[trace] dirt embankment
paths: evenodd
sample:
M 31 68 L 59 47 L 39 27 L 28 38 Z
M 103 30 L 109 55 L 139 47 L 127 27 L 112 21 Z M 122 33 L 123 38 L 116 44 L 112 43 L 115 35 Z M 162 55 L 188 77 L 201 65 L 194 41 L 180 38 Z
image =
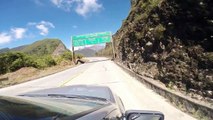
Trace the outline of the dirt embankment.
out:
M 1 88 L 17 84 L 32 80 L 39 78 L 56 73 L 70 68 L 76 66 L 70 62 L 64 62 L 59 65 L 58 65 L 51 67 L 43 69 L 38 69 L 31 67 L 25 67 L 18 70 L 14 72 L 8 73 L 0 76 L 0 88 Z

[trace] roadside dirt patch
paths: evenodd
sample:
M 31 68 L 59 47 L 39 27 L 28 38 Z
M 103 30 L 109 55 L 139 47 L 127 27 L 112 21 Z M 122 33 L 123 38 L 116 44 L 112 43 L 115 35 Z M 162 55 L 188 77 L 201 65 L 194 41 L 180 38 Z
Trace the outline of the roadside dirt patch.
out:
M 0 75 L 0 88 L 1 88 L 17 84 L 32 80 L 46 76 L 52 74 L 62 71 L 75 66 L 76 65 L 70 64 L 64 63 L 64 64 L 51 67 L 47 68 L 40 70 L 42 69 L 38 69 L 31 67 L 25 67 L 18 70 L 14 72 L 9 73 L 2 75 Z

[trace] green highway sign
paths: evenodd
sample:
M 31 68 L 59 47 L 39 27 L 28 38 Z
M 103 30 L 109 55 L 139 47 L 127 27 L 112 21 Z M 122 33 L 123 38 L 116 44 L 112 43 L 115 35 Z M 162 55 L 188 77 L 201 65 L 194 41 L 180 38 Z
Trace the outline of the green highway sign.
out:
M 74 47 L 87 45 L 91 45 L 103 43 L 111 42 L 111 32 L 101 32 L 103 33 L 98 33 L 83 35 L 76 36 L 72 36 L 72 42 Z
M 85 41 L 83 40 L 79 40 L 77 41 L 73 41 L 73 46 L 84 46 L 85 45 Z

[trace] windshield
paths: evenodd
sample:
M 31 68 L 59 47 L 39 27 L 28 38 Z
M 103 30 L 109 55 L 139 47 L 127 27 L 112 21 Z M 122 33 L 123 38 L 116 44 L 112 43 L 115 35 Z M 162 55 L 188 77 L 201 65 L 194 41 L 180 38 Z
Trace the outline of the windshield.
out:
M 75 119 L 79 117 L 83 116 L 104 106 L 106 104 L 101 103 L 89 102 L 84 100 L 84 101 L 79 100 L 65 99 L 60 100 L 60 99 L 43 100 L 34 98 L 33 99 L 29 98 L 27 98 L 24 100 L 16 98 L 8 97 L 0 97 L 0 120 L 56 120 L 58 119 L 70 117 L 70 119 Z M 61 100 L 65 101 L 67 102 L 61 102 L 63 101 Z

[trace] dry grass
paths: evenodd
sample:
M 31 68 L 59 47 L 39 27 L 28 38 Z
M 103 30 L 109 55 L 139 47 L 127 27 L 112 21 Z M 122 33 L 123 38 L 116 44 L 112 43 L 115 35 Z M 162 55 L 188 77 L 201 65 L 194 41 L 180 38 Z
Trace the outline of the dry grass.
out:
M 1 88 L 17 84 L 32 80 L 46 76 L 62 71 L 70 68 L 76 66 L 70 62 L 71 63 L 64 63 L 60 65 L 55 66 L 43 69 L 38 69 L 31 67 L 25 67 L 18 70 L 14 72 L 9 73 L 2 75 L 0 75 L 0 79 L 4 78 L 8 78 L 8 80 L 4 80 L 0 82 L 0 88 Z

